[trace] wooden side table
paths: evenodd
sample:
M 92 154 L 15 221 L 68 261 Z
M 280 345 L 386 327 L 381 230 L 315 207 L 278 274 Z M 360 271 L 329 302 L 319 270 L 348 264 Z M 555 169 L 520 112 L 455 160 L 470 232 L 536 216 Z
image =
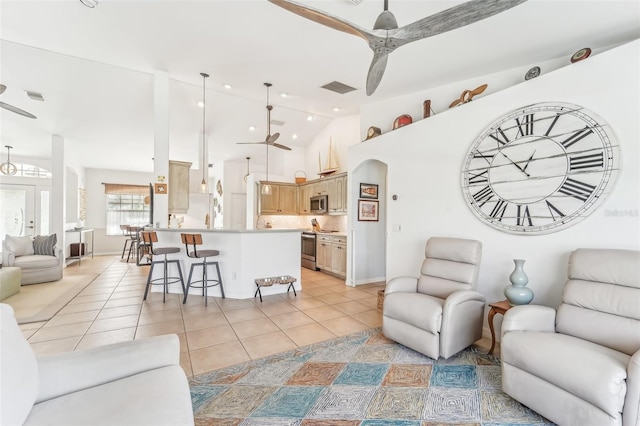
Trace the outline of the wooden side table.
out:
M 488 354 L 492 354 L 494 350 L 496 341 L 495 337 L 495 333 L 493 321 L 496 314 L 504 315 L 512 306 L 510 304 L 508 300 L 501 300 L 503 301 L 496 302 L 489 304 L 491 308 L 488 314 L 488 321 L 491 333 L 492 341 L 491 347 Z

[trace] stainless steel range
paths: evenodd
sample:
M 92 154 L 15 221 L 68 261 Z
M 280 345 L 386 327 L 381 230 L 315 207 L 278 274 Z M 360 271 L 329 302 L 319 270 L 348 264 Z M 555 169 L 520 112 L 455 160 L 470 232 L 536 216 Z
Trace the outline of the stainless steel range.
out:
M 316 266 L 316 233 L 313 231 L 303 231 L 301 237 L 301 266 L 313 270 L 318 270 Z

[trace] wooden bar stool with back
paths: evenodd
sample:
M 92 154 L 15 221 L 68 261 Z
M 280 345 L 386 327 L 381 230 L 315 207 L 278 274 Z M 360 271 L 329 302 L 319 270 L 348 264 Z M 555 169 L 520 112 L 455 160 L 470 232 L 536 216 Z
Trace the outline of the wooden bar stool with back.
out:
M 180 247 L 169 247 L 157 248 L 152 245 L 158 241 L 157 233 L 154 231 L 141 231 L 141 237 L 142 241 L 147 247 L 153 258 L 163 256 L 162 260 L 152 260 L 148 276 L 143 300 L 146 300 L 150 286 L 153 285 L 163 285 L 163 302 L 164 304 L 168 290 L 168 285 L 174 283 L 181 282 L 183 293 L 186 295 L 184 280 L 179 260 L 176 259 L 168 260 L 166 255 L 171 254 L 180 253 Z M 173 277 L 168 275 L 168 265 L 173 262 L 177 265 L 179 277 Z M 163 264 L 163 276 L 158 278 L 152 278 L 155 265 Z
M 204 261 L 197 263 L 192 263 L 187 282 L 187 287 L 184 296 L 183 304 L 186 303 L 189 289 L 194 284 L 201 283 L 201 285 L 195 285 L 195 287 L 202 287 L 205 300 L 205 306 L 207 306 L 207 288 L 219 285 L 222 297 L 225 298 L 224 290 L 218 261 L 214 261 L 208 260 L 208 258 L 218 256 L 221 252 L 212 249 L 206 250 L 198 250 L 196 247 L 203 244 L 201 234 L 187 234 L 183 233 L 180 238 L 185 245 L 187 255 L 191 258 L 202 258 Z M 195 267 L 203 267 L 203 272 L 202 279 L 192 281 L 193 273 Z M 209 279 L 207 273 L 207 268 L 210 264 L 216 267 L 217 279 Z

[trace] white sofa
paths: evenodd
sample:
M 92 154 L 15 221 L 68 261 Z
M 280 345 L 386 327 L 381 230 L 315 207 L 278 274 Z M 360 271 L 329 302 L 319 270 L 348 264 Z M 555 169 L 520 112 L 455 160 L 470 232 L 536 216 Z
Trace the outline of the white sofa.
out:
M 19 267 L 22 272 L 21 285 L 41 283 L 55 281 L 62 279 L 63 275 L 63 267 L 64 257 L 61 249 L 54 247 L 51 255 L 39 254 L 34 254 L 33 246 L 29 249 L 26 245 L 31 237 L 16 237 L 6 236 L 2 243 L 2 263 L 3 267 Z M 33 245 L 33 239 L 30 243 Z
M 189 386 L 186 376 L 179 362 L 180 355 L 179 340 L 176 335 L 167 335 L 109 345 L 86 350 L 46 356 L 36 356 L 17 325 L 11 306 L 0 303 L 0 424 L 4 426 L 21 425 L 160 425 L 193 425 L 194 421 Z
M 640 426 L 640 252 L 627 250 L 597 249 L 578 249 L 571 254 L 568 271 L 569 279 L 564 287 L 561 304 L 557 310 L 548 307 L 532 305 L 516 306 L 507 311 L 503 320 L 501 348 L 502 360 L 502 384 L 504 392 L 550 420 L 561 425 L 598 426 L 614 425 Z

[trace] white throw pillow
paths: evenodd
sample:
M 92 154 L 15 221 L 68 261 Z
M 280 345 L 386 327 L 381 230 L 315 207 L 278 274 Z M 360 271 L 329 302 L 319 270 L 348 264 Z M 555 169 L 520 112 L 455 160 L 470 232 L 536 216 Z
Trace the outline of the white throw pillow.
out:
M 8 250 L 13 252 L 16 257 L 20 256 L 29 255 L 33 255 L 34 253 L 33 241 L 31 236 L 12 236 L 7 234 L 5 238 L 5 243 Z

